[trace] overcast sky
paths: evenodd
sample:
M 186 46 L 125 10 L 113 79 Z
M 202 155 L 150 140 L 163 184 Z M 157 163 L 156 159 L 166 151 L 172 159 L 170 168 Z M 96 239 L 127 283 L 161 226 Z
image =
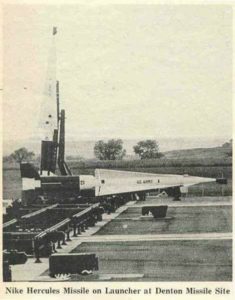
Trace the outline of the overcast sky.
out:
M 232 11 L 229 6 L 213 5 L 181 6 L 138 5 L 100 6 L 46 6 L 5 6 L 3 27 L 4 39 L 4 139 L 31 138 L 37 134 L 38 117 L 45 83 L 49 49 L 52 41 L 51 34 L 53 25 L 58 27 L 57 42 L 57 72 L 61 90 L 61 104 L 67 111 L 66 130 L 68 135 L 76 139 L 96 140 L 100 138 L 119 138 L 198 137 L 207 138 L 222 137 L 229 138 L 232 134 Z

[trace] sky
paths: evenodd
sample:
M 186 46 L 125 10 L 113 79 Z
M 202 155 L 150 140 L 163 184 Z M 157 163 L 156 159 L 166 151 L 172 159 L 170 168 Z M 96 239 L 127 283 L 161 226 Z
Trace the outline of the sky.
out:
M 57 25 L 58 31 L 56 37 L 57 59 L 57 78 L 60 82 L 60 91 L 61 105 L 66 111 L 66 133 L 68 139 L 79 140 L 97 140 L 103 138 L 141 139 L 148 138 L 199 138 L 212 140 L 218 137 L 229 139 L 232 135 L 232 10 L 230 6 L 214 5 L 102 5 L 97 6 L 75 5 L 20 5 L 5 5 L 3 12 L 3 44 L 4 48 L 3 81 L 3 142 L 30 139 L 38 137 L 39 112 L 44 100 L 43 93 L 47 71 L 49 50 L 52 42 L 52 27 Z

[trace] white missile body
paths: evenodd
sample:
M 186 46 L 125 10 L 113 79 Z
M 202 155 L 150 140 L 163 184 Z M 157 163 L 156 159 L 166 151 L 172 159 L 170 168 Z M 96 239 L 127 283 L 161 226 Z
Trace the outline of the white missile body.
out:
M 166 189 L 172 187 L 186 187 L 197 184 L 202 183 L 210 182 L 214 182 L 217 180 L 213 178 L 200 177 L 185 175 L 163 174 L 144 173 L 138 172 L 121 171 L 105 169 L 95 169 L 95 176 L 85 175 L 80 175 L 80 190 L 91 189 L 95 188 L 95 196 L 103 196 L 136 192 Z

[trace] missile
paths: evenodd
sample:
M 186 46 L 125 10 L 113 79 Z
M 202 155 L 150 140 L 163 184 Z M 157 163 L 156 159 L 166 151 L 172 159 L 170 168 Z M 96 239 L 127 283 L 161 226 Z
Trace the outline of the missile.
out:
M 22 163 L 20 167 L 21 168 L 22 186 L 22 198 L 32 199 L 40 195 L 46 194 L 51 195 L 73 196 L 78 197 L 78 196 L 99 197 L 112 196 L 124 194 L 128 194 L 167 190 L 168 189 L 180 189 L 182 193 L 190 186 L 197 184 L 211 182 L 226 183 L 226 178 L 218 179 L 185 175 L 164 174 L 160 174 L 136 172 L 124 171 L 105 169 L 96 169 L 94 175 L 75 175 L 57 176 L 52 173 L 42 172 L 42 175 L 31 163 Z

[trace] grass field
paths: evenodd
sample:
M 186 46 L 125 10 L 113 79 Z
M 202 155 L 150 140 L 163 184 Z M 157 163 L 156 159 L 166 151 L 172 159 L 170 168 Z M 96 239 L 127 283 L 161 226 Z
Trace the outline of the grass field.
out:
M 166 219 L 156 220 L 150 216 L 146 217 L 141 217 L 141 205 L 151 205 L 153 201 L 157 204 L 167 200 L 154 197 L 149 197 L 143 202 L 138 202 L 129 207 L 118 216 L 99 230 L 95 235 L 101 237 L 106 237 L 104 242 L 96 241 L 84 242 L 72 251 L 74 253 L 96 253 L 99 259 L 99 271 L 89 278 L 72 276 L 72 280 L 77 280 L 102 281 L 102 278 L 110 278 L 115 281 L 156 281 L 232 281 L 232 240 L 221 239 L 181 240 L 166 240 L 144 241 L 138 240 L 139 236 L 155 234 L 162 235 L 202 233 L 232 233 L 232 206 L 222 204 L 225 203 L 232 203 L 231 197 L 203 197 L 199 198 L 199 203 L 196 197 L 189 198 L 182 203 L 172 202 L 169 198 L 166 202 L 174 206 L 169 206 Z M 126 242 L 113 241 L 107 239 L 107 235 L 118 236 L 127 235 Z M 128 240 L 128 235 L 137 235 L 136 240 L 132 241 Z M 196 206 L 185 206 L 194 204 Z M 132 275 L 138 277 L 131 278 Z M 211 206 L 204 206 L 207 204 Z
M 149 218 L 141 217 L 141 208 L 133 207 L 129 208 L 118 217 L 102 228 L 97 234 L 99 235 L 116 234 L 120 235 L 129 234 L 144 234 L 146 233 L 151 234 L 168 233 L 166 234 L 179 233 L 185 233 L 228 232 L 232 232 L 232 211 L 231 206 L 224 206 L 220 206 L 200 207 L 178 207 L 168 207 L 167 215 L 167 219 L 157 220 L 151 217 Z
M 163 241 L 129 242 L 83 243 L 71 252 L 85 253 L 83 252 L 95 253 L 99 258 L 99 277 L 102 278 L 102 274 L 144 274 L 144 277 L 139 279 L 139 281 L 232 281 L 232 240 L 202 240 L 200 241 Z M 72 276 L 72 280 L 77 280 L 76 276 Z M 138 282 L 138 277 L 133 280 Z M 92 278 L 86 279 L 92 282 Z M 130 281 L 130 279 L 125 280 Z

